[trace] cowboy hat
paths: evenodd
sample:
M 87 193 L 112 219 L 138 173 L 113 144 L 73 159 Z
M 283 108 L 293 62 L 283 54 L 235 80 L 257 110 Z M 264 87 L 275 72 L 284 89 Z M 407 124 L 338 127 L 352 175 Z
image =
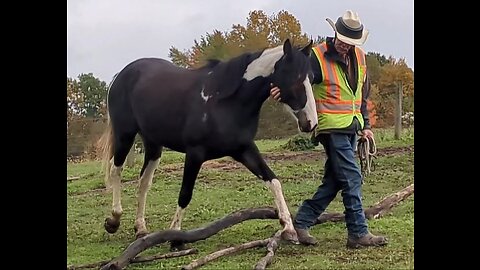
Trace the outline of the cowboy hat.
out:
M 336 33 L 337 38 L 341 41 L 350 45 L 359 46 L 363 45 L 366 40 L 370 31 L 364 28 L 357 13 L 350 10 L 347 10 L 343 16 L 338 18 L 335 25 L 332 20 L 328 18 L 326 19 Z

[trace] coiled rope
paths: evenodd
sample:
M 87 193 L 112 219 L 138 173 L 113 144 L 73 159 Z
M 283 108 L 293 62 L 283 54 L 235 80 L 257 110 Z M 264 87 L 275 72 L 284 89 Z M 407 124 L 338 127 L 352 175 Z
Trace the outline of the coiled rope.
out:
M 361 167 L 361 171 L 364 179 L 368 174 L 370 174 L 375 165 L 373 161 L 374 158 L 376 157 L 377 149 L 374 138 L 372 137 L 368 137 L 366 138 L 360 137 L 357 142 L 357 154 L 359 158 Z

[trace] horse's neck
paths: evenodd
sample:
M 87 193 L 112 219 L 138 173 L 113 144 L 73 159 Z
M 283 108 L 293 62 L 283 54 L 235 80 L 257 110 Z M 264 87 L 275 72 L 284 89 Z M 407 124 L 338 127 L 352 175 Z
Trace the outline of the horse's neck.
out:
M 270 92 L 269 82 L 268 78 L 259 78 L 253 81 L 249 81 L 245 82 L 244 87 L 246 89 L 239 89 L 237 99 L 241 100 L 245 105 L 249 105 L 254 110 L 259 109 L 269 96 Z
M 274 65 L 283 55 L 283 46 L 277 46 L 277 47 L 264 50 L 260 56 L 248 64 L 243 77 L 246 81 L 243 90 L 239 91 L 239 99 L 242 99 L 246 103 L 255 103 L 255 107 L 254 110 L 259 109 L 268 97 L 270 88 L 269 85 L 269 81 L 268 77 L 274 72 Z
M 251 62 L 247 67 L 245 73 L 243 77 L 248 81 L 249 81 L 259 76 L 266 77 L 273 73 L 275 64 L 283 55 L 283 46 L 277 46 L 277 47 L 264 50 L 262 54 L 256 59 Z

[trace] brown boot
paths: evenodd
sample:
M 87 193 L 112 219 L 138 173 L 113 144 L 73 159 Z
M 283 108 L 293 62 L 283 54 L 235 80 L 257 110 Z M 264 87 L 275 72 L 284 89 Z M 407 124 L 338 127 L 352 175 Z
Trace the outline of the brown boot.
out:
M 295 228 L 296 232 L 297 232 L 298 240 L 301 244 L 306 245 L 315 245 L 317 244 L 317 240 L 312 236 L 310 235 L 308 230 L 307 229 L 303 229 Z
M 388 244 L 388 240 L 386 237 L 382 236 L 376 236 L 372 234 L 369 231 L 369 233 L 359 238 L 354 238 L 349 236 L 347 240 L 347 248 L 351 248 L 356 249 L 364 247 L 375 246 L 383 246 L 387 244 Z

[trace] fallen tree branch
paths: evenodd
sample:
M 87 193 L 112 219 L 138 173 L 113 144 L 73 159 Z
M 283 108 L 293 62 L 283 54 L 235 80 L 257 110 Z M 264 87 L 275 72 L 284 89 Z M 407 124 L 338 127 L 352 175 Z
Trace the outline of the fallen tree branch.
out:
M 376 219 L 385 215 L 389 211 L 396 205 L 414 193 L 414 184 L 411 185 L 403 189 L 398 192 L 385 197 L 382 201 L 378 202 L 371 207 L 365 210 L 365 214 L 366 218 L 371 219 Z
M 386 197 L 369 208 L 365 210 L 365 217 L 368 219 L 376 219 L 385 215 L 389 211 L 396 205 L 414 193 L 414 184 L 411 185 L 397 192 Z M 322 213 L 317 219 L 315 224 L 320 224 L 329 221 L 333 222 L 344 221 L 345 215 L 341 213 Z
M 113 270 L 122 269 L 127 266 L 132 259 L 138 254 L 148 248 L 168 241 L 179 241 L 185 243 L 190 243 L 205 239 L 213 235 L 226 228 L 250 219 L 277 219 L 278 215 L 274 208 L 262 208 L 246 209 L 235 212 L 202 228 L 194 229 L 186 231 L 176 230 L 165 230 L 149 234 L 132 242 L 124 251 L 121 255 L 102 267 L 101 270 Z
M 280 229 L 274 236 L 270 238 L 268 243 L 267 246 L 267 255 L 261 259 L 260 260 L 255 266 L 255 270 L 264 270 L 271 262 L 273 258 L 274 254 L 278 247 L 278 242 L 280 241 L 281 231 Z
M 198 253 L 198 250 L 194 248 L 190 248 L 192 249 L 181 250 L 183 251 L 170 252 L 165 254 L 158 254 L 150 256 L 140 256 L 135 258 L 130 262 L 133 263 L 139 263 L 152 261 L 162 259 L 166 259 L 170 258 L 183 256 Z M 111 260 L 103 260 L 105 261 L 100 261 L 98 262 L 80 265 L 75 266 L 75 265 L 68 266 L 66 270 L 75 270 L 79 269 L 96 268 L 100 267 L 108 263 Z
M 189 264 L 183 267 L 182 266 L 182 270 L 189 270 L 194 269 L 203 265 L 222 256 L 229 255 L 233 253 L 241 251 L 247 249 L 260 246 L 265 246 L 269 243 L 270 239 L 271 238 L 266 238 L 268 239 L 261 240 L 257 240 L 249 242 L 239 245 L 220 250 L 210 254 L 202 258 L 193 261 Z
M 185 243 L 192 243 L 197 241 L 206 239 L 224 229 L 247 220 L 254 219 L 278 219 L 278 214 L 275 208 L 269 207 L 253 208 L 240 210 L 207 225 L 201 228 L 186 231 L 176 230 L 167 230 L 151 233 L 134 241 L 125 249 L 121 255 L 103 266 L 102 270 L 114 270 L 122 269 L 128 265 L 138 254 L 150 247 L 169 241 L 177 241 Z M 369 219 L 375 219 L 383 216 L 397 204 L 413 194 L 414 190 L 414 183 L 400 191 L 386 197 L 369 208 L 365 210 L 365 216 Z M 252 243 L 258 244 L 262 242 L 268 240 L 267 248 L 268 254 L 258 262 L 254 269 L 265 269 L 271 262 L 278 245 L 280 237 L 279 231 L 271 238 L 263 240 L 258 240 L 243 244 L 243 249 L 251 248 Z M 239 251 L 234 247 L 213 253 L 202 259 L 193 262 L 185 267 L 193 267 L 183 269 L 193 269 L 219 257 Z M 335 222 L 344 221 L 344 214 L 338 213 L 323 213 L 317 220 L 315 224 L 320 224 L 328 221 Z
M 74 177 L 67 177 L 67 182 L 71 182 L 71 181 L 80 179 L 80 176 L 76 176 Z
M 171 252 L 164 254 L 160 254 L 149 256 L 141 256 L 137 257 L 132 260 L 132 263 L 136 263 L 147 262 L 162 259 L 166 259 L 170 258 L 179 257 L 192 254 L 197 254 L 198 250 L 195 248 L 192 248 L 188 249 L 179 251 Z

